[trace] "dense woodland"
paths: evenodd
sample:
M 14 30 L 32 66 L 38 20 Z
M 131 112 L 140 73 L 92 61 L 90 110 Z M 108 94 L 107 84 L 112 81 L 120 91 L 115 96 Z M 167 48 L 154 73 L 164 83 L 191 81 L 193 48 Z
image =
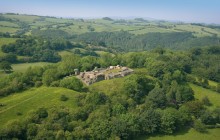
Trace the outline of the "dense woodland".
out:
M 150 50 L 156 47 L 168 48 L 171 49 L 180 50 L 184 50 L 195 47 L 201 47 L 213 45 L 218 45 L 220 44 L 220 40 L 219 38 L 214 36 L 212 37 L 206 37 L 198 38 L 192 35 L 193 34 L 189 32 L 185 32 L 163 33 L 151 33 L 140 35 L 134 35 L 129 33 L 125 31 L 121 31 L 119 32 L 99 32 L 101 33 L 95 32 L 87 33 L 77 36 L 75 40 L 84 42 L 95 45 L 101 46 L 105 46 L 113 48 L 120 51 L 139 51 Z
M 42 30 L 38 28 L 31 31 L 31 35 L 28 36 L 23 33 L 30 29 L 29 24 L 18 21 L 22 29 L 18 31 L 13 35 L 6 33 L 0 34 L 1 37 L 8 38 L 16 38 L 15 42 L 0 46 L 4 55 L 0 56 L 0 69 L 6 74 L 4 78 L 0 78 L 0 98 L 8 97 L 15 93 L 22 94 L 23 91 L 44 86 L 47 87 L 60 87 L 72 90 L 77 91 L 76 101 L 71 103 L 76 107 L 74 109 L 66 106 L 55 106 L 51 108 L 41 107 L 36 110 L 32 110 L 20 120 L 13 120 L 8 122 L 0 131 L 0 139 L 66 139 L 134 139 L 143 135 L 148 136 L 158 134 L 173 134 L 184 129 L 193 128 L 199 132 L 205 133 L 207 128 L 219 128 L 220 120 L 220 107 L 214 107 L 210 108 L 211 104 L 208 97 L 204 97 L 201 101 L 195 99 L 193 90 L 189 85 L 193 83 L 204 88 L 220 93 L 220 38 L 215 35 L 203 37 L 195 37 L 192 32 L 150 33 L 135 35 L 126 31 L 104 32 L 95 32 L 93 26 L 87 26 L 89 32 L 80 34 L 71 34 L 59 29 L 49 29 L 53 27 L 48 25 L 46 30 Z M 117 65 L 126 66 L 135 70 L 134 74 L 124 77 L 122 85 L 113 94 L 109 94 L 92 89 L 85 85 L 78 79 L 74 75 L 76 68 L 80 71 L 90 71 L 96 68 L 106 68 L 112 65 Z M 24 63 L 29 62 L 54 62 L 49 65 L 40 67 L 40 66 L 29 67 L 25 72 L 19 72 L 13 71 L 11 64 Z M 104 19 L 115 24 L 124 23 L 128 24 L 127 20 L 118 21 L 105 17 Z M 16 22 L 17 21 L 0 15 L 0 20 L 5 21 Z M 62 95 L 59 100 L 65 103 L 69 99 L 66 95 Z M 208 83 L 210 79 L 218 84 L 214 86 Z M 46 17 L 40 17 L 37 21 L 45 21 Z M 65 55 L 58 55 L 64 51 L 69 53 Z M 141 22 L 148 22 L 142 19 L 135 19 Z M 65 26 L 71 26 L 74 24 L 65 24 Z M 0 107 L 5 105 L 0 103 Z M 105 53 L 96 53 L 100 51 Z M 18 116 L 23 114 L 17 113 Z
M 69 42 L 68 41 L 59 39 L 60 40 L 48 40 L 33 38 L 27 38 L 23 39 L 17 39 L 15 43 L 7 44 L 9 45 L 4 45 L 1 47 L 3 52 L 8 53 L 10 53 L 22 56 L 27 56 L 30 58 L 26 60 L 22 60 L 25 62 L 57 62 L 61 60 L 61 58 L 58 54 L 57 51 L 73 48 L 73 45 Z

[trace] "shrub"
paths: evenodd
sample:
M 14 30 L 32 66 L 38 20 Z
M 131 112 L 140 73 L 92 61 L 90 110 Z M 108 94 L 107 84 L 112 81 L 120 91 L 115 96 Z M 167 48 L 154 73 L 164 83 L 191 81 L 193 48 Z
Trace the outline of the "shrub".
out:
M 64 95 L 61 95 L 60 100 L 63 101 L 67 101 L 68 99 L 68 97 Z
M 64 78 L 64 79 L 60 81 L 60 87 L 62 87 L 78 91 L 81 91 L 83 87 L 83 85 L 81 81 L 75 77 L 72 77 L 68 78 Z
M 21 116 L 23 114 L 21 112 L 17 112 L 16 114 L 17 116 Z
M 202 98 L 202 103 L 207 106 L 211 106 L 212 105 L 208 97 L 206 96 Z
M 199 132 L 203 133 L 206 132 L 206 128 L 204 124 L 199 120 L 195 120 L 194 123 L 194 129 Z
M 35 83 L 35 87 L 39 87 L 42 86 L 43 83 L 40 81 L 36 81 Z

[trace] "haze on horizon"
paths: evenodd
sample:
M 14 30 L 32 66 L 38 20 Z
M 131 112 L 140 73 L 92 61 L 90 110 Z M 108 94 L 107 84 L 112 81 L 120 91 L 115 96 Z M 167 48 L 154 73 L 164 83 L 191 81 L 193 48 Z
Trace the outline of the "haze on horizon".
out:
M 220 20 L 219 16 L 220 10 L 220 0 L 61 0 L 39 0 L 35 1 L 25 0 L 0 0 L 0 13 L 9 13 L 30 14 L 46 16 L 67 17 L 97 18 L 100 17 L 119 17 L 123 18 L 132 17 L 138 17 L 158 19 L 167 20 L 188 22 L 207 23 L 211 23 L 220 24 Z

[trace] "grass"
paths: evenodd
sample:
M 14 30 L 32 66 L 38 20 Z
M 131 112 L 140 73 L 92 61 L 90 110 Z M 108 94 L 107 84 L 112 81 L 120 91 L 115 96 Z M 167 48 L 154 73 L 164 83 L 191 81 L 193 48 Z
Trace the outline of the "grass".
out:
M 16 38 L 0 38 L 0 46 L 7 44 L 12 43 L 16 41 Z
M 60 50 L 59 55 L 62 57 L 66 55 L 72 55 L 73 53 L 69 51 L 61 51 Z
M 33 21 L 39 18 L 38 16 L 24 15 L 4 15 L 5 17 L 13 19 L 16 19 L 20 21 L 32 23 Z
M 54 63 L 44 62 L 38 62 L 34 63 L 29 63 L 15 64 L 12 65 L 13 71 L 20 72 L 24 72 L 27 68 L 35 66 L 44 66 L 49 64 L 53 64 Z
M 104 74 L 115 73 L 117 73 L 121 71 L 121 69 L 114 69 L 104 72 Z
M 214 81 L 208 80 L 209 85 L 212 86 L 217 86 L 218 84 L 218 83 Z
M 8 32 L 9 33 L 15 33 L 18 29 L 19 28 L 6 27 L 4 27 L 0 26 L 0 32 L 4 33 Z
M 116 78 L 108 80 L 104 80 L 93 84 L 89 86 L 90 91 L 95 91 L 102 92 L 108 95 L 113 95 L 111 94 L 119 93 L 119 94 L 123 92 L 123 87 L 124 81 L 127 77 L 131 76 L 130 75 L 125 77 L 120 78 Z M 146 73 L 147 70 L 144 68 L 138 68 L 133 70 L 135 71 L 133 72 L 138 73 Z M 153 80 L 157 80 L 156 79 L 148 75 L 145 76 L 148 78 Z
M 90 91 L 96 91 L 105 93 L 107 95 L 111 95 L 119 92 L 123 90 L 123 84 L 126 77 L 122 78 L 117 78 L 109 80 L 104 80 L 93 84 L 89 86 Z
M 33 88 L 24 92 L 15 94 L 2 98 L 0 98 L 0 103 L 4 104 L 6 106 L 0 107 L 0 128 L 10 120 L 14 119 L 18 119 L 20 120 L 24 118 L 30 110 L 36 109 L 42 107 L 50 108 L 56 106 L 66 106 L 70 108 L 74 108 L 75 106 L 74 101 L 75 103 L 75 96 L 79 93 L 74 91 L 63 88 L 47 87 L 42 87 L 38 88 Z M 69 98 L 68 100 L 64 102 L 60 101 L 60 97 L 61 95 L 65 95 Z M 24 115 L 19 116 L 15 114 L 17 114 L 18 111 Z
M 147 140 L 145 139 L 152 140 L 218 140 L 220 137 L 220 129 L 209 129 L 207 133 L 200 133 L 194 130 L 195 129 L 191 129 L 186 132 L 180 132 L 176 134 L 172 135 L 161 135 L 146 137 L 147 136 L 139 138 L 138 140 Z
M 0 21 L 0 26 L 14 27 L 17 27 L 15 28 L 20 27 L 16 24 L 8 21 Z
M 211 90 L 203 88 L 199 86 L 192 84 L 190 84 L 190 86 L 193 90 L 195 94 L 194 95 L 196 99 L 202 100 L 203 97 L 207 96 L 213 105 L 213 107 L 218 106 L 220 107 L 220 94 Z
M 80 50 L 81 53 L 86 53 L 84 52 L 88 51 L 82 48 L 74 48 L 70 50 L 70 51 L 74 53 L 74 52 L 76 49 Z
M 100 55 L 109 54 L 109 52 L 101 51 L 95 51 L 96 53 Z
M 16 72 L 24 72 L 30 67 L 39 66 L 43 67 L 42 66 L 50 65 L 48 64 L 53 64 L 55 63 L 43 62 L 37 62 L 33 63 L 26 63 L 16 64 L 12 64 L 13 71 Z M 7 75 L 7 74 L 0 70 L 0 78 L 1 78 Z

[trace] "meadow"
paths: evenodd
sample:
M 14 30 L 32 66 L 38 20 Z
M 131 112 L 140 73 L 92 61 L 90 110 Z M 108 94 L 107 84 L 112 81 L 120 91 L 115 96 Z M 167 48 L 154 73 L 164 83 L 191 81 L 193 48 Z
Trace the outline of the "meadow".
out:
M 4 105 L 0 107 L 0 128 L 4 126 L 9 120 L 17 119 L 21 119 L 21 120 L 32 110 L 34 110 L 41 107 L 50 108 L 55 106 L 59 107 L 60 106 L 66 106 L 72 108 L 73 110 L 75 106 L 74 102 L 75 98 L 74 98 L 76 94 L 80 94 L 78 92 L 71 90 L 63 88 L 47 87 L 41 87 L 39 88 L 33 88 L 29 90 L 25 91 L 21 93 L 17 93 L 3 98 L 0 98 L 0 103 Z M 64 95 L 69 98 L 68 100 L 64 102 L 59 100 L 61 95 Z M 22 115 L 17 115 L 20 114 Z
M 43 62 L 37 62 L 33 63 L 28 63 L 14 64 L 12 65 L 13 71 L 18 72 L 25 72 L 29 67 L 40 66 L 42 67 L 50 64 L 54 64 L 53 63 Z
M 22 73 L 26 71 L 29 67 L 33 67 L 38 66 L 42 67 L 48 65 L 53 64 L 55 63 L 43 62 L 36 62 L 34 63 L 27 63 L 13 64 L 11 65 L 13 70 L 13 72 L 22 72 Z M 0 78 L 4 77 L 5 76 L 9 74 L 4 73 L 1 69 L 0 71 Z
M 188 130 L 187 130 L 171 135 L 158 135 L 147 137 L 142 137 L 137 139 L 140 140 L 147 140 L 145 139 L 150 140 L 218 140 L 220 136 L 220 129 L 210 129 L 206 132 L 208 133 L 200 133 L 196 131 L 192 128 Z
M 219 98 L 220 100 L 220 94 L 211 90 L 203 88 L 199 86 L 192 84 L 190 84 L 191 88 L 193 89 L 195 98 L 199 100 L 201 100 L 206 96 L 207 96 L 213 105 L 212 107 L 216 107 L 219 106 L 220 108 L 220 103 Z

